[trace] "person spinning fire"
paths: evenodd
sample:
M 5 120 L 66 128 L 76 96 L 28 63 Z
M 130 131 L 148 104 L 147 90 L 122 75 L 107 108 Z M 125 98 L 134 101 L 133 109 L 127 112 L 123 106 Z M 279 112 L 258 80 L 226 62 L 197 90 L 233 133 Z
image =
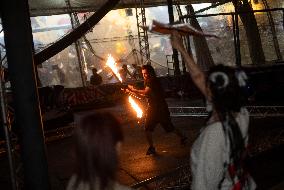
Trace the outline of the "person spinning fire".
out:
M 147 106 L 145 125 L 144 127 L 147 141 L 148 141 L 149 147 L 145 155 L 157 154 L 153 143 L 152 134 L 157 124 L 160 123 L 166 132 L 172 132 L 179 136 L 181 145 L 185 145 L 188 139 L 179 129 L 175 128 L 171 121 L 170 115 L 167 103 L 164 97 L 164 93 L 161 85 L 152 66 L 150 65 L 142 65 L 142 73 L 144 81 L 144 89 L 135 89 L 132 85 L 128 85 L 128 90 L 132 92 L 146 97 L 148 102 L 148 108 Z

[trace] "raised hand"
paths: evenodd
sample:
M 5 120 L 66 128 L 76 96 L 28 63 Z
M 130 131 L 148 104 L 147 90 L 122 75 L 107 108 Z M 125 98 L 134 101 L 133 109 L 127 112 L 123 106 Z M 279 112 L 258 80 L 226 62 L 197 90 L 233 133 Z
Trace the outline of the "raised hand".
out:
M 134 89 L 134 87 L 132 85 L 128 85 L 128 90 L 129 88 L 132 92 Z

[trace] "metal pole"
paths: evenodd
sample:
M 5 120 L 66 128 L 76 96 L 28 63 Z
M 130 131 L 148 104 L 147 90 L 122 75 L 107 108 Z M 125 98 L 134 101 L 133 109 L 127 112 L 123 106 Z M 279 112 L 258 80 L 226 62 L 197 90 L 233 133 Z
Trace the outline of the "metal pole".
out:
M 75 47 L 78 60 L 79 69 L 81 77 L 82 82 L 82 86 L 84 87 L 86 86 L 85 82 L 83 69 L 82 66 L 82 62 L 80 50 L 81 49 L 79 43 L 79 41 L 76 41 L 75 43 Z
M 141 57 L 141 64 L 144 65 L 144 63 L 151 65 L 150 52 L 148 38 L 148 33 L 146 29 L 146 18 L 145 11 L 144 0 L 139 0 L 135 0 L 136 6 L 135 5 L 136 15 L 137 29 L 138 35 L 139 45 Z M 143 57 L 144 55 L 146 58 L 146 60 L 144 62 Z M 139 5 L 138 2 L 139 1 Z
M 16 119 L 17 126 L 20 130 L 20 138 L 21 156 L 23 163 L 25 182 L 25 189 L 34 190 L 49 190 L 48 166 L 45 151 L 45 145 L 43 133 L 43 128 L 37 88 L 37 83 L 35 73 L 35 67 L 33 59 L 33 42 L 28 3 L 28 1 L 9 0 L 1 3 L 0 11 L 4 30 L 4 36 L 9 72 L 9 77 L 11 82 Z
M 267 12 L 268 19 L 271 29 L 273 40 L 275 51 L 276 55 L 278 60 L 282 60 L 282 57 L 278 41 L 276 32 L 275 25 L 273 18 L 273 17 L 270 11 Z M 262 0 L 263 3 L 266 9 L 269 9 L 269 6 L 266 0 Z
M 167 65 L 168 77 L 170 74 L 169 63 L 168 59 L 169 55 L 166 55 L 167 61 Z
M 234 43 L 235 57 L 235 63 L 237 66 L 238 58 L 238 51 L 237 42 L 236 31 L 235 27 L 236 28 L 235 18 L 235 14 L 230 15 L 232 16 L 233 31 Z
M 81 77 L 82 85 L 84 88 L 86 85 L 86 81 L 84 77 L 85 75 L 83 71 L 82 64 L 82 58 L 81 51 L 80 40 L 79 38 L 76 42 L 75 40 L 75 47 L 78 60 L 79 69 Z M 70 0 L 67 0 L 65 1 L 69 9 L 69 15 L 71 23 L 72 28 L 74 31 L 75 27 L 76 26 L 77 26 L 80 24 L 76 22 L 75 17 L 75 13 L 73 13 L 70 2 Z
M 236 66 L 239 67 L 241 66 L 241 59 L 240 48 L 239 31 L 238 17 L 239 13 L 239 2 L 234 3 L 236 4 L 235 9 L 235 13 L 233 15 L 233 27 L 234 39 L 236 59 Z
M 185 15 L 180 17 L 181 19 L 188 18 L 197 17 L 195 18 L 202 17 L 218 16 L 223 15 L 230 15 L 235 13 L 233 12 L 226 12 L 228 13 L 223 13 L 209 14 L 193 15 L 195 14 L 191 15 Z M 259 12 L 275 11 L 284 11 L 284 8 L 273 8 L 271 9 L 267 9 L 257 10 L 253 10 L 249 12 L 243 11 L 238 11 L 238 14 L 244 14 L 252 12 L 254 13 Z
M 181 74 L 179 66 L 178 52 L 177 50 L 173 48 L 173 52 L 174 68 L 174 73 L 175 75 L 179 75 Z M 167 0 L 168 6 L 168 7 L 169 23 L 172 24 L 174 23 L 173 5 L 173 4 L 172 0 Z
M 188 36 L 185 37 L 186 41 L 187 53 L 191 56 L 193 57 L 192 50 L 190 42 L 190 37 Z M 187 14 L 188 15 L 192 14 L 190 12 L 190 5 L 188 5 L 184 8 L 186 8 Z M 186 23 L 190 23 L 190 18 L 186 18 Z
M 1 67 L 0 76 L 1 83 L 0 86 L 0 93 L 1 109 L 2 123 L 4 130 L 6 145 L 8 156 L 9 166 L 10 172 L 10 176 L 12 187 L 13 190 L 17 190 L 18 188 L 17 184 L 15 168 L 14 164 L 14 160 L 12 152 L 12 148 L 10 138 L 8 127 L 9 128 L 11 127 L 9 121 L 8 123 L 7 114 L 5 94 L 4 78 L 2 69 Z M 2 59 L 1 54 L 1 50 L 0 53 L 0 60 Z M 2 65 L 2 62 L 1 63 Z
M 236 60 L 236 64 L 239 68 L 241 65 L 241 60 L 240 45 L 239 30 L 238 18 L 238 14 L 236 11 L 235 16 L 235 25 L 236 41 L 237 53 L 236 57 L 237 55 Z

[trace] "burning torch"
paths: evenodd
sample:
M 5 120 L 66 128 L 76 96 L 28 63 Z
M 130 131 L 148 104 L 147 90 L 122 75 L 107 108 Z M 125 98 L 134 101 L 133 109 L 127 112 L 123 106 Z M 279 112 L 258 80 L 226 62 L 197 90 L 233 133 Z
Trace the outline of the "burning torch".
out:
M 143 114 L 143 112 L 139 105 L 137 103 L 134 99 L 133 97 L 140 99 L 140 98 L 135 95 L 128 90 L 126 89 L 122 90 L 125 92 L 125 91 L 128 92 L 129 95 L 128 100 L 131 106 L 135 111 L 137 115 L 137 118 L 142 118 Z M 114 59 L 111 55 L 108 55 L 108 58 L 106 64 L 112 71 L 119 82 L 120 80 L 121 84 L 123 82 L 118 69 L 117 64 Z M 127 87 L 126 85 L 124 88 Z

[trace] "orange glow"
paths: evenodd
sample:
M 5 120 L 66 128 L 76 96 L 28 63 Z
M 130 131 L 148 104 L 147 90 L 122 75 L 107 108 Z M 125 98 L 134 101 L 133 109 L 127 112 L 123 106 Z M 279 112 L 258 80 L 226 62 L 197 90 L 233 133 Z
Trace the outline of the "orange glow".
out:
M 142 110 L 130 95 L 129 97 L 129 101 L 132 107 L 135 111 L 137 115 L 138 118 L 142 118 L 143 114 L 143 111 Z
M 264 5 L 263 4 L 263 3 L 258 2 L 260 3 L 254 3 L 254 1 L 251 1 L 251 6 L 253 10 L 258 10 L 265 9 Z M 257 12 L 253 14 L 265 14 L 260 12 L 258 12 L 260 13 Z
M 119 71 L 117 65 L 117 64 L 112 56 L 109 54 L 108 57 L 106 64 L 112 71 L 120 82 L 122 82 L 122 79 L 119 73 Z
M 117 54 L 121 54 L 126 52 L 126 49 L 122 43 L 118 42 L 115 44 L 116 48 L 116 52 Z

